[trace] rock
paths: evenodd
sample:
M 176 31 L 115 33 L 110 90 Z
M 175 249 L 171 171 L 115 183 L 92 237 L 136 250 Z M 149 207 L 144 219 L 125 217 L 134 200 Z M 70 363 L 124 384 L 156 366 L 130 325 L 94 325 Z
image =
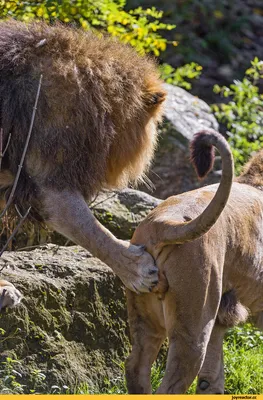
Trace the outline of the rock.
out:
M 129 347 L 127 329 L 127 321 L 124 290 L 120 281 L 107 266 L 78 246 L 59 247 L 49 244 L 33 251 L 15 252 L 5 252 L 0 261 L 0 268 L 6 267 L 1 274 L 1 278 L 11 281 L 24 295 L 21 305 L 0 314 L 0 339 L 1 343 L 0 354 L 0 392 L 13 385 L 8 381 L 2 381 L 6 375 L 14 375 L 10 368 L 16 371 L 14 380 L 24 386 L 23 392 L 28 393 L 33 390 L 47 394 L 53 384 L 61 388 L 65 384 L 72 390 L 82 383 L 87 383 L 91 391 L 100 388 L 106 378 L 110 379 L 121 373 L 119 365 L 125 358 Z
M 178 133 L 182 142 L 192 140 L 194 133 L 205 127 L 210 127 L 218 130 L 218 124 L 211 111 L 210 107 L 203 101 L 181 88 L 167 84 L 164 84 L 168 94 L 165 109 L 165 117 L 173 126 Z
M 205 184 L 217 183 L 220 179 L 220 163 L 216 162 L 216 166 L 217 170 L 211 172 L 205 181 L 200 183 L 197 178 L 194 170 L 189 160 L 189 143 L 192 139 L 194 134 L 201 129 L 209 127 L 218 130 L 218 124 L 209 107 L 205 102 L 187 92 L 181 88 L 166 84 L 165 85 L 168 95 L 165 107 L 165 118 L 164 122 L 160 128 L 160 140 L 159 145 L 149 176 L 154 185 L 155 189 L 151 190 L 144 185 L 139 188 L 149 193 L 149 192 L 156 197 L 164 199 L 170 196 L 194 189 Z
M 90 205 L 91 209 L 98 220 L 120 239 L 130 239 L 135 229 L 141 221 L 145 218 L 147 214 L 161 202 L 161 200 L 155 198 L 146 193 L 131 189 L 126 189 L 121 191 L 101 192 L 95 200 Z

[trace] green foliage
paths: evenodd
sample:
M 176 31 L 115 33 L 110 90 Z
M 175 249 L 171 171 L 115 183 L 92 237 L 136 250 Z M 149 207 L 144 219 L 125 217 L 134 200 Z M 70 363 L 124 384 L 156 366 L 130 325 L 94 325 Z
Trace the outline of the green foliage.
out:
M 239 53 L 239 49 L 244 43 L 248 44 L 249 36 L 246 38 L 246 29 L 251 31 L 252 20 L 256 10 L 252 12 L 251 8 L 239 0 L 232 0 L 228 2 L 220 0 L 185 0 L 173 6 L 173 17 L 171 20 L 178 24 L 182 33 L 182 37 L 177 37 L 180 42 L 180 47 L 178 50 L 184 54 L 187 61 L 208 62 L 212 59 L 217 59 L 227 64 L 232 59 Z
M 263 78 L 263 62 L 255 58 L 251 63 L 251 67 L 245 71 L 245 76 L 242 81 L 236 81 L 228 87 L 225 86 L 221 87 L 217 85 L 214 86 L 214 92 L 220 94 L 226 99 L 230 98 L 229 102 L 224 104 L 214 105 L 213 109 L 218 120 L 227 126 L 230 145 L 232 149 L 235 160 L 236 170 L 239 173 L 243 164 L 247 162 L 252 152 L 259 150 L 263 145 L 263 136 L 262 132 L 263 120 L 263 95 L 259 93 L 258 83 L 260 78 Z
M 43 1 L 0 1 L 0 18 L 12 17 L 20 20 L 27 21 L 34 19 L 43 19 L 50 23 L 58 19 L 64 23 L 72 23 L 85 29 L 89 29 L 93 28 L 106 31 L 113 36 L 117 36 L 122 42 L 129 43 L 137 49 L 142 54 L 150 52 L 157 56 L 165 50 L 168 42 L 160 33 L 161 30 L 172 30 L 176 25 L 166 24 L 160 21 L 163 15 L 163 11 L 158 11 L 154 8 L 143 9 L 139 7 L 128 12 L 124 10 L 125 0 L 64 0 L 60 1 L 47 0 Z
M 225 393 L 231 393 L 242 394 L 263 393 L 263 371 L 262 367 L 263 351 L 263 333 L 248 324 L 243 327 L 238 327 L 229 331 L 224 342 L 225 377 Z
M 199 63 L 205 67 L 213 69 L 217 65 L 214 63 L 237 65 L 237 56 L 238 58 L 238 65 L 247 65 L 247 59 L 248 49 L 253 54 L 261 54 L 261 48 L 258 30 L 260 30 L 262 13 L 262 7 L 256 5 L 260 1 L 233 0 L 229 1 L 215 0 L 176 0 L 178 1 L 164 0 L 161 2 L 157 0 L 144 0 L 143 4 L 150 5 L 155 5 L 160 4 L 164 14 L 164 19 L 166 23 L 176 24 L 177 28 L 176 31 L 164 33 L 170 39 L 180 42 L 176 51 L 176 58 L 182 62 L 195 62 Z M 167 49 L 166 60 L 175 59 L 172 47 Z M 139 4 L 142 4 L 141 0 L 127 0 L 129 7 L 135 7 Z
M 191 90 L 191 83 L 187 80 L 197 78 L 201 75 L 202 67 L 196 63 L 192 62 L 189 64 L 187 64 L 183 66 L 176 69 L 171 66 L 172 65 L 166 64 L 162 64 L 160 67 L 162 80 L 163 78 L 167 83 L 179 86 L 187 90 Z
M 21 365 L 20 361 L 7 357 L 5 361 L 1 363 L 0 378 L 0 393 L 3 394 L 23 394 L 24 392 L 24 385 L 18 382 L 18 379 L 22 377 L 21 373 L 17 370 L 20 365 Z
M 162 22 L 163 12 L 158 10 L 154 7 L 145 9 L 141 7 L 127 11 L 124 8 L 126 4 L 126 0 L 69 0 L 55 1 L 51 0 L 39 1 L 1 1 L 0 3 L 0 18 L 5 18 L 12 17 L 26 22 L 33 19 L 38 20 L 44 20 L 51 23 L 57 20 L 62 22 L 81 27 L 86 30 L 101 31 L 106 32 L 112 36 L 118 37 L 120 41 L 131 44 L 141 54 L 149 53 L 158 56 L 166 50 L 168 43 L 173 46 L 177 46 L 177 42 L 168 40 L 162 35 L 166 31 L 171 31 L 176 26 Z M 195 63 L 192 63 L 181 67 L 176 70 L 167 64 L 164 64 L 161 68 L 162 77 L 168 82 L 185 88 L 189 90 L 192 85 L 187 81 L 199 77 L 202 68 Z
M 36 394 L 43 393 L 43 383 L 46 379 L 46 375 L 42 371 L 38 369 L 32 369 L 30 374 L 29 381 L 30 381 L 28 385 L 30 389 L 26 389 L 26 385 L 22 384 L 21 381 L 23 381 L 23 366 L 21 361 L 7 356 L 6 360 L 1 363 L 0 370 L 0 394 L 25 394 L 29 391 L 30 394 Z M 61 387 L 54 385 L 50 387 L 48 394 L 69 394 L 69 388 L 64 385 Z

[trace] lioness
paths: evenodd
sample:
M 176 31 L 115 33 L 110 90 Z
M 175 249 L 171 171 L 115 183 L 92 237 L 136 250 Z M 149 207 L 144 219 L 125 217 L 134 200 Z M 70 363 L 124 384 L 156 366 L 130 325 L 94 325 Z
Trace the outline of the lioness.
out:
M 213 185 L 169 198 L 152 211 L 136 230 L 132 239 L 132 244 L 144 244 L 147 250 L 155 259 L 160 272 L 159 292 L 165 292 L 160 300 L 160 294 L 154 293 L 138 295 L 127 290 L 128 311 L 132 343 L 132 351 L 126 363 L 126 376 L 129 393 L 151 393 L 150 370 L 165 337 L 169 337 L 169 349 L 165 374 L 157 393 L 184 393 L 198 374 L 197 393 L 224 393 L 224 382 L 222 346 L 224 334 L 228 328 L 246 320 L 250 313 L 257 325 L 263 327 L 263 151 L 259 152 L 245 167 L 241 176 L 235 180 L 231 189 L 232 163 L 230 152 L 227 145 L 217 133 L 209 130 L 200 133 L 196 136 L 192 148 L 192 153 L 197 170 L 201 176 L 208 171 L 211 160 L 209 143 L 217 146 L 221 154 L 223 163 L 223 172 L 220 186 Z M 205 154 L 208 165 L 202 165 L 201 160 Z M 230 188 L 230 196 L 225 207 Z

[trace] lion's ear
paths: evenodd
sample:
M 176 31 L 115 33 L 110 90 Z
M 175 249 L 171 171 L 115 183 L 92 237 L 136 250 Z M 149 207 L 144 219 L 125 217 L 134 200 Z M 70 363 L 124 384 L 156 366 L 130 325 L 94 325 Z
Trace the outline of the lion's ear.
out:
M 160 92 L 153 93 L 149 93 L 146 99 L 145 100 L 146 105 L 152 107 L 150 106 L 155 106 L 160 104 L 165 100 L 166 96 L 166 92 L 164 90 L 163 92 L 159 91 Z
M 152 95 L 152 104 L 155 105 L 160 104 L 164 101 L 166 97 L 166 93 L 164 92 L 158 92 Z

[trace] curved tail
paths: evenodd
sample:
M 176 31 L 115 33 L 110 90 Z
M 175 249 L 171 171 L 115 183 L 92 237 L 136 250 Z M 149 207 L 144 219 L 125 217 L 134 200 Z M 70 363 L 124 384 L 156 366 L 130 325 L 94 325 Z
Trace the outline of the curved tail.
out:
M 234 173 L 234 164 L 232 154 L 229 145 L 222 135 L 211 129 L 201 131 L 196 134 L 191 144 L 191 160 L 198 174 L 199 178 L 204 178 L 213 166 L 214 158 L 214 151 L 213 146 L 218 149 L 222 159 L 222 175 L 219 187 L 214 197 L 204 211 L 197 217 L 190 221 L 175 225 L 174 222 L 166 222 L 159 245 L 179 244 L 195 240 L 207 232 L 216 222 L 223 210 L 228 200 L 232 184 Z

